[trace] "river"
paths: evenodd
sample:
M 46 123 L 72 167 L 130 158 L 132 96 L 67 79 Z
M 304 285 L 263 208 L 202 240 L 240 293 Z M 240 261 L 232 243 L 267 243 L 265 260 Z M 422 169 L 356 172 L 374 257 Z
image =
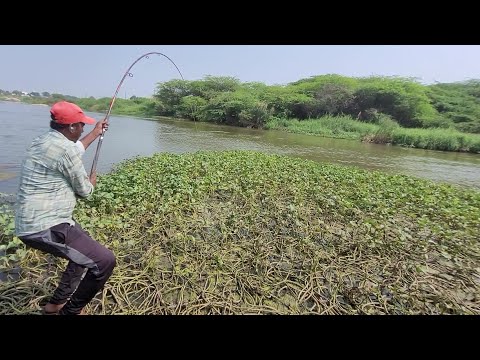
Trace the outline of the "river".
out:
M 183 153 L 201 150 L 252 150 L 298 157 L 321 162 L 332 163 L 384 171 L 390 173 L 403 174 L 466 187 L 480 189 L 480 155 L 476 154 L 424 150 L 374 144 L 365 144 L 358 141 L 326 138 L 306 135 L 291 134 L 280 131 L 271 131 L 248 129 L 171 119 L 153 120 L 121 116 L 110 116 L 110 129 L 106 134 L 101 150 L 97 168 L 100 173 L 108 172 L 118 162 L 136 156 L 147 156 L 157 152 Z M 0 193 L 12 194 L 16 192 L 21 163 L 26 150 L 33 138 L 49 130 L 49 106 L 0 101 Z M 84 162 L 88 173 L 91 166 L 97 142 L 94 142 L 84 155 Z M 99 121 L 105 114 L 86 112 Z M 86 125 L 84 135 L 93 127 Z

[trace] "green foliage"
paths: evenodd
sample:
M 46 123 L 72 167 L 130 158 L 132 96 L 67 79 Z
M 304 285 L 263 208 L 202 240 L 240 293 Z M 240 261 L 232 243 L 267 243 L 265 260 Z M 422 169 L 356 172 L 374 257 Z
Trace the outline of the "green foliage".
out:
M 234 91 L 240 87 L 240 83 L 237 79 L 230 77 L 220 77 L 206 76 L 202 81 L 194 81 L 174 80 L 159 84 L 158 84 L 154 97 L 162 103 L 163 108 L 163 112 L 157 115 L 170 116 L 180 116 L 185 113 L 184 109 L 180 109 L 183 97 L 192 96 L 202 98 L 208 101 L 219 94 L 226 93 Z
M 155 116 L 158 112 L 158 109 L 161 104 L 153 99 L 145 98 L 139 98 L 137 99 L 138 110 L 134 113 L 136 116 L 149 117 Z
M 455 128 L 460 131 L 467 133 L 469 133 L 480 134 L 480 121 L 478 121 L 472 122 L 474 121 L 467 123 L 463 123 L 455 124 Z
M 245 127 L 251 127 L 258 128 L 262 127 L 270 116 L 270 112 L 265 102 L 261 101 L 248 92 L 242 89 L 238 90 L 239 91 L 222 93 L 213 99 L 205 106 L 203 115 L 208 119 L 212 119 L 218 123 L 232 124 Z
M 176 108 L 181 102 L 182 98 L 189 96 L 194 94 L 191 91 L 191 82 L 187 81 L 179 80 L 173 80 L 164 83 L 158 84 L 154 97 L 159 101 L 162 105 L 163 112 L 157 115 L 168 116 L 174 116 L 176 112 Z
M 330 83 L 323 84 L 315 93 L 314 97 L 317 101 L 317 108 L 315 112 L 316 115 L 325 115 L 323 114 L 337 115 L 345 113 L 348 114 L 353 114 L 357 112 L 358 106 L 356 103 L 355 94 L 353 88 L 344 84 Z
M 181 117 L 194 120 L 195 121 L 202 119 L 204 119 L 203 113 L 208 101 L 203 98 L 198 96 L 187 96 L 182 99 L 177 111 L 177 114 Z
M 428 266 L 451 276 L 449 284 L 466 292 L 472 291 L 477 267 L 480 194 L 405 176 L 399 176 L 252 152 L 231 151 L 227 152 L 200 152 L 180 155 L 162 154 L 126 161 L 111 174 L 102 176 L 91 199 L 80 201 L 75 215 L 95 237 L 112 249 L 118 258 L 117 275 L 110 280 L 110 291 L 126 286 L 128 280 L 142 274 L 141 286 L 134 287 L 131 294 L 125 290 L 121 292 L 126 300 L 109 313 L 140 312 L 155 313 L 202 309 L 207 300 L 195 293 L 193 303 L 185 300 L 186 288 L 177 286 L 180 280 L 212 297 L 211 307 L 219 301 L 243 304 L 244 308 L 222 305 L 234 312 L 268 311 L 290 313 L 317 312 L 335 306 L 337 313 L 434 313 L 443 312 L 472 313 L 468 301 L 461 301 L 445 285 L 445 279 L 428 271 Z M 313 288 L 327 284 L 330 290 L 315 309 L 304 307 L 299 300 L 314 273 Z M 152 300 L 153 308 L 145 308 L 146 301 L 136 301 L 140 292 L 150 288 L 156 293 L 161 288 L 162 301 Z M 351 302 L 332 301 L 354 290 L 363 296 Z M 293 296 L 292 307 L 280 308 L 283 299 L 281 289 L 288 290 Z M 379 291 L 378 300 L 374 289 L 388 285 L 395 297 L 390 301 Z M 437 308 L 439 304 L 455 304 L 444 310 Z M 175 306 L 180 298 L 184 296 L 183 307 Z M 289 277 L 284 267 L 293 271 Z M 356 286 L 347 279 L 356 279 Z M 242 276 L 250 276 L 248 283 Z M 168 297 L 171 292 L 179 296 Z
M 480 135 L 472 134 L 467 134 L 451 129 L 407 129 L 397 128 L 393 134 L 393 144 L 409 147 L 437 150 L 452 151 L 462 151 L 476 153 L 480 153 Z
M 409 79 L 400 78 L 378 77 L 369 77 L 361 80 L 360 85 L 355 92 L 356 103 L 360 111 L 364 111 L 370 109 L 375 109 L 379 112 L 389 115 L 398 122 L 401 126 L 408 127 L 419 127 L 423 124 L 420 118 L 430 118 L 436 115 L 436 111 L 430 104 L 425 87 Z M 360 119 L 371 120 L 360 115 Z
M 4 269 L 10 267 L 10 265 L 22 259 L 26 256 L 25 246 L 21 240 L 16 237 L 14 233 L 15 226 L 14 219 L 14 211 L 8 205 L 0 205 L 0 272 Z
M 190 90 L 192 95 L 200 97 L 206 100 L 209 100 L 216 96 L 220 93 L 229 92 L 233 92 L 240 89 L 240 82 L 238 79 L 231 77 L 216 77 L 209 75 L 202 80 L 198 81 L 192 81 L 190 84 L 191 88 Z
M 395 132 L 399 127 L 398 123 L 392 120 L 390 116 L 381 113 L 377 122 L 379 126 L 378 130 L 371 136 L 364 136 L 363 141 L 367 142 L 371 142 L 380 144 L 393 143 L 393 136 Z
M 309 95 L 313 97 L 315 93 L 325 85 L 335 84 L 341 87 L 348 89 L 353 89 L 357 88 L 359 83 L 359 79 L 333 74 L 314 76 L 307 79 L 303 79 L 289 84 L 289 86 L 301 92 Z
M 461 131 L 476 133 L 480 133 L 480 80 L 470 80 L 470 81 L 442 84 L 437 84 L 429 86 L 429 96 L 433 105 L 438 111 L 441 114 L 453 122 L 453 126 L 457 129 Z
M 349 116 L 325 116 L 318 119 L 303 120 L 272 117 L 267 121 L 266 128 L 269 129 L 281 129 L 289 132 L 313 135 L 317 135 L 334 138 L 355 139 L 359 140 L 368 135 L 377 131 L 378 127 L 377 125 L 360 122 L 353 119 Z
M 179 155 L 163 153 L 123 161 L 111 174 L 99 176 L 93 196 L 78 201 L 74 217 L 91 236 L 114 252 L 117 260 L 115 271 L 102 292 L 86 308 L 87 313 L 98 314 L 445 314 L 476 314 L 480 248 L 480 192 L 403 176 L 250 151 L 204 151 Z M 16 279 L 0 283 L 0 315 L 34 313 L 54 288 L 66 262 L 39 251 L 27 249 L 27 256 L 18 258 L 21 271 Z M 9 238 L 12 247 L 23 250 L 18 242 Z M 368 127 L 379 126 L 349 120 Z
M 315 99 L 291 87 L 272 86 L 264 89 L 262 92 L 258 94 L 259 99 L 267 103 L 268 108 L 272 111 L 273 116 L 284 118 L 290 118 L 305 119 L 314 116 L 315 110 Z
M 340 115 L 344 114 L 355 115 L 359 112 L 356 105 L 354 91 L 359 85 L 359 79 L 351 78 L 333 74 L 327 75 L 315 76 L 308 79 L 304 79 L 290 84 L 286 87 L 291 91 L 309 96 L 310 100 L 305 102 L 308 107 L 308 111 L 303 113 L 296 113 L 294 117 L 301 119 L 316 117 L 320 117 L 324 115 Z

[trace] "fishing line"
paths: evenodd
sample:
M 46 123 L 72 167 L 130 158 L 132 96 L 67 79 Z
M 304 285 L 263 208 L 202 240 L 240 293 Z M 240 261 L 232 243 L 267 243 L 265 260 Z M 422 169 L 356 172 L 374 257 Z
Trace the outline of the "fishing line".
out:
M 109 108 L 105 118 L 108 121 L 109 118 L 118 93 L 123 83 L 127 76 L 129 77 L 133 77 L 133 75 L 130 71 L 135 64 L 143 58 L 147 58 L 148 59 L 150 55 L 158 55 L 163 56 L 169 60 L 175 67 L 181 76 L 182 80 L 184 80 L 183 76 L 176 64 L 167 56 L 159 52 L 150 52 L 141 56 L 134 61 L 126 71 L 117 87 L 114 95 L 111 100 Z M 103 129 L 102 133 L 98 142 L 96 152 L 93 161 L 91 169 L 90 176 L 95 172 L 98 160 L 100 149 L 103 142 L 104 137 L 105 133 L 105 129 Z

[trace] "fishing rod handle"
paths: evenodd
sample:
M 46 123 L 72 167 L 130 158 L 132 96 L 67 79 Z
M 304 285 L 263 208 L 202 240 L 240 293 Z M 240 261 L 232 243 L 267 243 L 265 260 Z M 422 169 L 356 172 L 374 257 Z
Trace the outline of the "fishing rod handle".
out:
M 99 155 L 101 146 L 103 141 L 104 135 L 104 133 L 102 133 L 102 134 L 97 145 L 96 153 L 95 154 L 91 169 L 90 176 L 91 176 L 95 173 Z

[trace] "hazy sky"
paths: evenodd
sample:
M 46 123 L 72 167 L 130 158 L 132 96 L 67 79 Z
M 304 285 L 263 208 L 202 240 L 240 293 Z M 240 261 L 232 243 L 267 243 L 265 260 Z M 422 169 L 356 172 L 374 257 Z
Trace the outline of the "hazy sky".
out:
M 57 93 L 82 97 L 112 97 L 124 73 L 137 58 L 148 52 L 161 52 L 174 61 L 186 80 L 197 80 L 209 75 L 234 77 L 243 82 L 261 82 L 268 85 L 285 84 L 313 76 L 327 74 L 337 74 L 354 77 L 361 77 L 375 75 L 413 77 L 425 84 L 436 82 L 452 82 L 480 78 L 480 45 L 0 45 L 0 89 Z M 125 79 L 118 96 L 122 98 L 134 95 L 145 97 L 153 95 L 157 83 L 180 78 L 175 66 L 163 56 L 152 56 L 141 60 L 130 70 L 133 76 Z

